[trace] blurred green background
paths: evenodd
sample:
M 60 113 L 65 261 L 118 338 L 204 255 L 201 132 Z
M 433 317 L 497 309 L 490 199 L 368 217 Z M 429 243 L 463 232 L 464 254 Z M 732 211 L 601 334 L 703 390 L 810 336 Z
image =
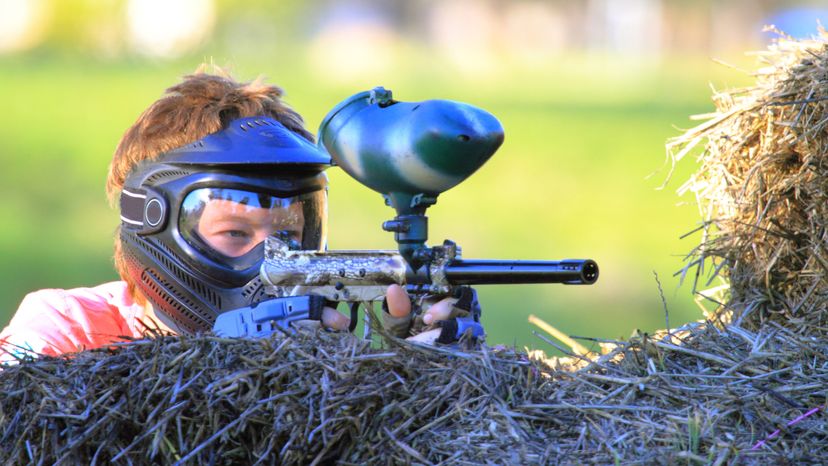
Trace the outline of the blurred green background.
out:
M 382 84 L 400 100 L 443 98 L 468 102 L 493 112 L 504 124 L 507 139 L 498 154 L 472 178 L 445 194 L 429 212 L 433 244 L 449 237 L 459 243 L 468 258 L 558 259 L 591 257 L 601 265 L 601 278 L 595 286 L 493 286 L 480 288 L 489 342 L 552 349 L 533 335 L 526 316 L 534 314 L 569 334 L 624 339 L 635 329 L 649 331 L 665 327 L 665 313 L 654 272 L 661 279 L 671 327 L 703 317 L 687 285 L 680 288 L 673 274 L 682 267 L 682 257 L 699 238 L 678 239 L 699 223 L 692 198 L 679 199 L 674 191 L 696 166 L 689 160 L 681 163 L 665 189 L 657 190 L 669 173 L 663 142 L 694 124 L 687 116 L 711 111 L 709 82 L 720 89 L 749 83 L 749 75 L 712 62 L 711 55 L 748 68 L 753 61 L 740 51 L 764 47 L 760 26 L 782 8 L 782 2 L 696 2 L 657 0 L 529 1 L 281 2 L 218 0 L 5 0 L 0 3 L 0 191 L 0 325 L 7 323 L 25 293 L 36 289 L 90 286 L 117 279 L 111 264 L 112 240 L 118 217 L 105 198 L 104 182 L 111 155 L 123 131 L 167 88 L 204 61 L 228 68 L 240 80 L 261 77 L 286 89 L 286 100 L 303 115 L 313 131 L 327 111 L 349 95 Z M 335 169 L 330 171 L 330 248 L 393 248 L 393 238 L 379 226 L 394 214 L 377 195 Z

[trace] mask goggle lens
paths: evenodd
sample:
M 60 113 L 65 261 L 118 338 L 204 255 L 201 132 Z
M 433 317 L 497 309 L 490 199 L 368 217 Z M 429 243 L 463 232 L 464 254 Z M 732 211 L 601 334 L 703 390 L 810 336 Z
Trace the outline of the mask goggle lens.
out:
M 191 191 L 184 199 L 179 216 L 179 229 L 183 238 L 192 245 L 200 249 L 206 248 L 220 257 L 238 258 L 250 252 L 268 236 L 275 234 L 285 241 L 301 245 L 306 249 L 320 248 L 320 236 L 323 230 L 325 206 L 323 190 L 291 197 L 279 197 L 268 194 L 235 189 L 217 188 L 202 188 Z

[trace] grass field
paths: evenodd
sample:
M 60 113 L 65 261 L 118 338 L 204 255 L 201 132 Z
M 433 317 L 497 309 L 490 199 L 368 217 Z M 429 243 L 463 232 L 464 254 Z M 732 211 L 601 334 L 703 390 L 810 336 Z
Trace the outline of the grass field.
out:
M 463 246 L 465 257 L 530 259 L 594 258 L 601 266 L 600 282 L 593 287 L 533 286 L 481 288 L 489 342 L 548 347 L 532 335 L 526 317 L 532 312 L 567 333 L 603 337 L 626 337 L 635 329 L 649 330 L 665 327 L 664 311 L 654 272 L 660 277 L 672 325 L 702 317 L 687 286 L 679 288 L 672 274 L 682 266 L 680 257 L 694 245 L 696 237 L 680 241 L 678 237 L 696 226 L 698 214 L 692 204 L 680 206 L 674 190 L 694 168 L 690 161 L 681 164 L 666 190 L 655 190 L 666 179 L 666 168 L 647 180 L 645 176 L 664 167 L 664 140 L 691 124 L 687 116 L 710 110 L 708 80 L 722 86 L 739 84 L 744 77 L 699 58 L 631 67 L 621 60 L 568 57 L 544 70 L 510 70 L 484 76 L 458 75 L 445 66 L 416 57 L 390 74 L 345 83 L 313 73 L 299 56 L 260 64 L 247 60 L 231 62 L 237 78 L 250 79 L 261 73 L 287 90 L 287 101 L 303 114 L 313 131 L 329 108 L 351 94 L 380 84 L 392 89 L 399 100 L 445 98 L 466 101 L 487 109 L 502 119 L 507 141 L 493 159 L 469 180 L 443 195 L 430 213 L 432 243 L 449 237 Z M 200 58 L 171 63 L 139 62 L 106 62 L 48 57 L 0 59 L 0 99 L 5 107 L 0 118 L 0 190 L 0 217 L 0 325 L 6 323 L 27 291 L 93 285 L 116 278 L 111 266 L 111 242 L 118 215 L 108 207 L 103 188 L 109 158 L 122 132 L 166 87 L 200 63 Z M 380 222 L 394 216 L 378 196 L 337 171 L 331 170 L 330 248 L 393 248 L 391 235 L 380 230 Z

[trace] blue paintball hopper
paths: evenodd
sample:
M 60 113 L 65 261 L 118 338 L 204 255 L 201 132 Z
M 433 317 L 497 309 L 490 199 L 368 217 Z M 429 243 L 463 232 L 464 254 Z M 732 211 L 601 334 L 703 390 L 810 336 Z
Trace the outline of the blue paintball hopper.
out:
M 446 100 L 428 100 L 421 102 L 401 102 L 393 100 L 390 91 L 379 87 L 372 90 L 354 95 L 337 106 L 322 121 L 318 134 L 319 144 L 325 148 L 336 164 L 364 185 L 386 196 L 399 215 L 416 212 L 418 206 L 459 184 L 483 165 L 495 152 L 503 142 L 504 132 L 502 125 L 491 113 L 468 104 Z

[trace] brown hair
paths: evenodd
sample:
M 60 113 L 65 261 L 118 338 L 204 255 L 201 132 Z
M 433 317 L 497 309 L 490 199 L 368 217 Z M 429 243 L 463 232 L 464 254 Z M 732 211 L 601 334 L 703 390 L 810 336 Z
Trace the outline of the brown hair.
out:
M 143 161 L 155 159 L 161 154 L 197 140 L 225 128 L 231 120 L 244 117 L 267 116 L 274 118 L 292 131 L 313 142 L 313 135 L 304 128 L 301 116 L 280 100 L 284 92 L 279 87 L 265 84 L 259 79 L 244 83 L 237 82 L 224 70 L 214 66 L 214 74 L 206 73 L 203 64 L 195 73 L 184 77 L 182 82 L 167 89 L 164 95 L 141 114 L 135 123 L 125 132 L 116 149 L 109 168 L 106 189 L 111 202 L 115 202 L 123 187 L 126 178 L 136 165 Z M 136 285 L 127 272 L 125 257 L 121 248 L 119 231 L 116 231 L 114 257 L 115 267 L 122 279 L 126 281 L 130 292 L 137 302 L 143 304 L 145 298 L 137 293 Z

